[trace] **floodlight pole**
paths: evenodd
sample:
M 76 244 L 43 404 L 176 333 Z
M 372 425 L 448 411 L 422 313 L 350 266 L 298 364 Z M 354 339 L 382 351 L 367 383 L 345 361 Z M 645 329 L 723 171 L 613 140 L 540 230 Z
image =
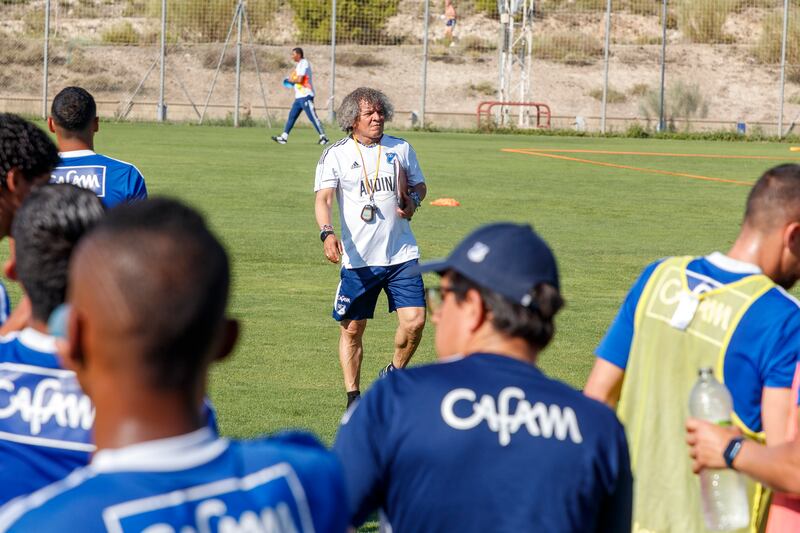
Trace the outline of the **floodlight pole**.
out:
M 243 11 L 244 7 L 243 0 L 240 0 L 237 7 L 237 36 L 236 59 L 235 88 L 235 101 L 233 121 L 233 127 L 239 127 L 240 98 L 241 82 L 241 61 L 242 39 L 242 35 Z
M 50 0 L 46 0 L 45 5 L 44 38 L 43 63 L 43 75 L 42 110 L 42 118 L 46 119 L 48 115 L 48 88 L 49 66 L 49 44 L 50 22 L 50 10 L 51 4 Z
M 423 57 L 422 66 L 421 93 L 421 97 L 419 119 L 420 127 L 424 129 L 425 125 L 426 94 L 427 82 L 427 72 L 428 54 L 429 36 L 430 0 L 425 0 L 424 19 Z
M 162 0 L 161 7 L 162 11 L 161 22 L 160 57 L 160 74 L 159 97 L 157 108 L 157 120 L 163 123 L 166 119 L 165 90 L 165 83 L 166 67 L 165 63 L 166 55 L 166 31 L 167 9 L 167 0 Z
M 665 131 L 666 127 L 665 120 L 665 72 L 666 50 L 667 24 L 667 6 L 668 0 L 663 0 L 662 15 L 662 42 L 661 65 L 660 90 L 659 120 L 658 131 Z
M 786 51 L 788 27 L 789 10 L 788 9 L 789 0 L 784 0 L 784 11 L 782 40 L 781 51 L 781 64 L 780 79 L 779 102 L 778 127 L 778 137 L 783 138 L 783 121 L 785 90 L 785 78 L 786 56 Z
M 334 124 L 336 120 L 335 109 L 335 90 L 336 68 L 336 24 L 337 2 L 336 0 L 332 0 L 331 23 L 331 67 L 330 82 L 329 109 L 329 121 Z
M 601 121 L 601 133 L 606 134 L 606 129 L 607 104 L 608 88 L 609 54 L 610 48 L 611 15 L 612 9 L 612 0 L 607 0 L 605 36 L 604 55 L 603 89 L 602 98 Z

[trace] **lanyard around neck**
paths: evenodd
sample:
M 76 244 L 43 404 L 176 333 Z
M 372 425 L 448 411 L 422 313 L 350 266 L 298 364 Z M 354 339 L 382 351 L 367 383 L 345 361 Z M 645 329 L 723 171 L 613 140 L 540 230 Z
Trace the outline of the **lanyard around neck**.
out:
M 365 189 L 369 194 L 371 203 L 374 199 L 374 188 L 370 186 L 366 169 L 365 161 L 359 147 L 359 143 L 353 134 L 353 139 L 357 150 L 362 161 L 362 168 L 363 178 Z M 378 153 L 376 163 L 376 168 L 374 181 L 377 182 L 378 177 L 379 173 L 381 150 L 380 140 L 378 143 Z

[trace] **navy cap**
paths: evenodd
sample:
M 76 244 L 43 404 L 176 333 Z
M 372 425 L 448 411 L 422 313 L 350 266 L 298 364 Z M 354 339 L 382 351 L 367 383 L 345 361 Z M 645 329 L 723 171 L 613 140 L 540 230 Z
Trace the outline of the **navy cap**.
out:
M 528 225 L 521 225 L 510 223 L 496 223 L 481 227 L 465 238 L 451 253 L 446 259 L 419 264 L 414 270 L 418 273 L 435 271 L 441 273 L 450 270 L 457 272 L 479 286 L 502 295 L 514 302 L 526 307 L 532 304 L 530 294 L 534 287 L 543 282 L 559 289 L 558 269 L 555 258 L 547 243 Z

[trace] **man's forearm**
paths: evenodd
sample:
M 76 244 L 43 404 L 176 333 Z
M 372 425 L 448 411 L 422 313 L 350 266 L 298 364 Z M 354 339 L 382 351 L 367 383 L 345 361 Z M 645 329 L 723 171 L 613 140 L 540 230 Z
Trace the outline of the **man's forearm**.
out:
M 332 225 L 331 195 L 323 191 L 318 192 L 315 202 L 315 217 L 318 225 L 321 227 L 325 225 Z
M 425 183 L 419 183 L 419 184 L 412 186 L 412 190 L 418 194 L 421 200 L 424 199 L 427 193 L 427 188 Z
M 800 440 L 796 440 L 777 446 L 768 447 L 752 441 L 745 441 L 742 446 L 733 463 L 735 469 L 777 490 L 794 494 L 800 494 Z

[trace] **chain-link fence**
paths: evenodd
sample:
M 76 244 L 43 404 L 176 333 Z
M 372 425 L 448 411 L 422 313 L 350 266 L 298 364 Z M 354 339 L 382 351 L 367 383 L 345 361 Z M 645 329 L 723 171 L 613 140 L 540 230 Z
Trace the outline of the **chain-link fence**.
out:
M 800 115 L 800 0 L 117 0 L 0 0 L 0 109 L 42 116 L 53 96 L 65 85 L 82 85 L 95 95 L 102 116 L 123 119 L 240 123 L 252 121 L 282 122 L 295 94 L 281 84 L 293 67 L 291 48 L 301 45 L 312 66 L 317 108 L 323 118 L 332 119 L 334 106 L 352 89 L 365 84 L 382 89 L 393 99 L 400 124 L 442 127 L 475 127 L 477 105 L 483 101 L 537 102 L 548 105 L 552 127 L 615 131 L 637 124 L 649 128 L 762 130 L 767 133 L 788 132 Z M 525 120 L 515 108 L 497 106 L 488 117 L 490 124 L 527 125 L 534 108 L 521 107 Z

